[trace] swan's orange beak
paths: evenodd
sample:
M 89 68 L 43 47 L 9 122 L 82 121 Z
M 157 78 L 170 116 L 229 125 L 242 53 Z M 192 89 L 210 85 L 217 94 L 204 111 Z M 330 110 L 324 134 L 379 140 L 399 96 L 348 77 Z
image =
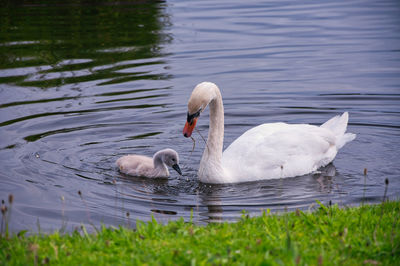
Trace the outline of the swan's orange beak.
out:
M 194 117 L 190 122 L 186 122 L 185 126 L 183 130 L 183 135 L 188 138 L 189 137 L 190 137 L 196 125 L 198 117 Z

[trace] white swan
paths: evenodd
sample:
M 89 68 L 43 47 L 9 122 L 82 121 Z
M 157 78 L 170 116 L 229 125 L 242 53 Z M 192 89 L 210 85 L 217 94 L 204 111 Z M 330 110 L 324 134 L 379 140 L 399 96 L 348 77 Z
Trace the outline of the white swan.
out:
M 200 164 L 198 172 L 199 181 L 207 183 L 230 183 L 299 176 L 310 173 L 330 163 L 335 157 L 339 149 L 357 136 L 351 133 L 345 133 L 348 121 L 348 113 L 346 112 L 340 116 L 334 117 L 320 126 L 304 124 L 269 123 L 260 125 L 250 129 L 238 138 L 222 153 L 224 130 L 224 111 L 221 93 L 219 89 L 213 82 L 202 82 L 195 87 L 188 102 L 188 108 L 187 121 L 183 131 L 184 137 L 190 137 L 200 114 L 209 104 L 210 108 L 210 123 L 207 142 Z
M 145 156 L 139 155 L 127 155 L 120 158 L 116 161 L 116 163 L 122 173 L 134 176 L 139 176 L 153 178 L 165 178 L 169 177 L 169 172 L 167 166 L 171 167 L 175 170 L 181 175 L 182 175 L 179 165 L 179 158 L 178 154 L 175 150 L 169 149 L 165 149 L 159 151 L 154 154 L 153 158 Z

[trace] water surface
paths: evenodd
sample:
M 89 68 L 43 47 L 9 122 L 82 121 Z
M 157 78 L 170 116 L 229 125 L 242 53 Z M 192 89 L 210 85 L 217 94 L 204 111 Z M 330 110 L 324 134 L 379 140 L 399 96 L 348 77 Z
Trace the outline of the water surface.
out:
M 381 202 L 385 189 L 384 178 L 390 180 L 387 196 L 396 200 L 400 195 L 399 165 L 400 151 L 400 6 L 397 1 L 328 1 L 304 4 L 288 1 L 230 1 L 229 5 L 222 1 L 176 1 L 104 3 L 93 6 L 80 2 L 46 1 L 19 3 L 10 2 L 0 9 L 0 198 L 6 200 L 11 192 L 15 197 L 10 226 L 13 231 L 24 229 L 51 231 L 65 227 L 70 231 L 81 224 L 134 226 L 136 219 L 147 221 L 153 216 L 163 222 L 182 217 L 188 221 L 191 216 L 199 224 L 224 220 L 235 221 L 244 210 L 253 215 L 259 215 L 262 210 L 283 211 L 299 208 L 304 210 L 313 209 L 316 200 L 345 206 Z M 204 146 L 202 138 L 195 132 L 196 146 L 192 153 L 192 142 L 181 135 L 186 118 L 186 102 L 194 86 L 204 80 L 216 82 L 221 89 L 225 106 L 225 147 L 249 128 L 267 122 L 309 123 L 319 125 L 333 116 L 346 111 L 350 113 L 349 132 L 357 133 L 357 138 L 340 151 L 333 164 L 316 173 L 300 177 L 238 184 L 210 185 L 198 183 L 196 172 Z M 179 177 L 173 170 L 168 181 L 128 177 L 119 173 L 113 164 L 118 157 L 131 153 L 150 155 L 167 146 L 179 151 L 184 177 Z M 207 136 L 208 116 L 207 111 L 199 120 L 198 127 L 201 135 Z

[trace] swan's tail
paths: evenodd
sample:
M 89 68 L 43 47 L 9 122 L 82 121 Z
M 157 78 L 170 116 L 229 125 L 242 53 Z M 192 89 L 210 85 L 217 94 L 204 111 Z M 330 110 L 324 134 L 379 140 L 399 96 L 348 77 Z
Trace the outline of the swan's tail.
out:
M 320 126 L 324 128 L 328 129 L 332 131 L 336 137 L 337 141 L 336 145 L 338 149 L 342 148 L 345 144 L 355 139 L 356 135 L 357 134 L 349 133 L 345 133 L 347 128 L 348 120 L 348 112 L 344 112 L 340 117 L 339 115 L 332 118 Z

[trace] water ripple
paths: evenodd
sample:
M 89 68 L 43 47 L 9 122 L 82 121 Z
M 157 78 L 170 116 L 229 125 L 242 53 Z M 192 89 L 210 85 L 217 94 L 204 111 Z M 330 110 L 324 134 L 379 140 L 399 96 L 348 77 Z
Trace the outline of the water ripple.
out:
M 389 178 L 388 197 L 399 198 L 400 88 L 400 20 L 398 3 L 392 0 L 376 1 L 369 0 L 331 1 L 302 3 L 286 1 L 229 1 L 190 1 L 150 2 L 124 1 L 111 5 L 102 1 L 90 6 L 56 1 L 50 5 L 26 5 L 22 2 L 3 7 L 0 36 L 0 198 L 6 198 L 10 192 L 15 196 L 12 230 L 37 230 L 36 223 L 45 231 L 59 229 L 64 226 L 71 231 L 77 226 L 123 225 L 134 227 L 137 219 L 146 221 L 153 217 L 162 222 L 182 217 L 200 224 L 238 220 L 245 210 L 251 217 L 268 209 L 273 212 L 297 209 L 313 210 L 317 199 L 324 203 L 348 205 L 380 201 L 385 190 L 385 178 Z M 205 80 L 216 82 L 222 90 L 225 113 L 225 148 L 246 130 L 262 123 L 279 122 L 321 124 L 333 116 L 348 110 L 350 116 L 348 130 L 358 137 L 339 152 L 333 164 L 317 172 L 300 177 L 238 184 L 213 185 L 198 183 L 197 170 L 205 145 L 203 137 L 207 136 L 209 114 L 207 109 L 198 121 L 198 130 L 193 135 L 196 142 L 182 137 L 182 129 L 186 120 L 187 101 L 194 85 Z M 160 148 L 173 148 L 179 152 L 183 177 L 172 171 L 169 180 L 153 180 L 129 177 L 118 172 L 115 162 L 120 156 L 133 153 L 151 156 Z

